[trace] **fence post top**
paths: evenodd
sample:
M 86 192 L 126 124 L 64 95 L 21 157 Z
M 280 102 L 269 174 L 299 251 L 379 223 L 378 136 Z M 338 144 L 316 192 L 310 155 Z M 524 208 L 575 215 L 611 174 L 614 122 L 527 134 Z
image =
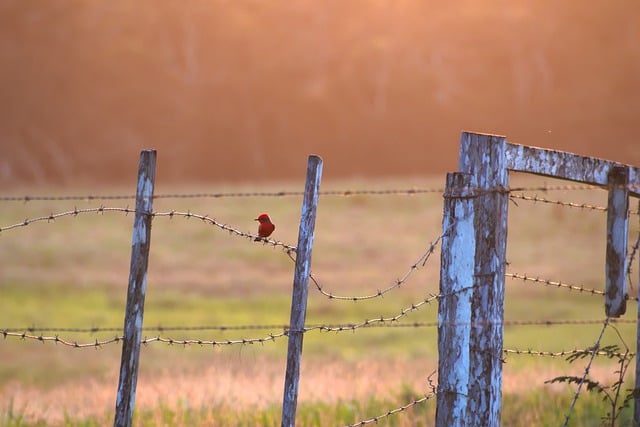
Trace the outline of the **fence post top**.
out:
M 474 131 L 470 131 L 464 130 L 462 132 L 462 136 L 482 136 L 496 138 L 506 138 L 506 136 L 505 135 L 495 134 L 486 133 Z

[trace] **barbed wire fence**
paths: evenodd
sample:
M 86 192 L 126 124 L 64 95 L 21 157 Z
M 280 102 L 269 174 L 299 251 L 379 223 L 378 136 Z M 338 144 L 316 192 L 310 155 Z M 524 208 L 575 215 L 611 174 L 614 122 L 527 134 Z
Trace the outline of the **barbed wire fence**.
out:
M 146 332 L 157 332 L 158 334 L 141 340 L 142 344 L 159 343 L 188 346 L 193 345 L 208 346 L 243 345 L 273 341 L 287 336 L 288 325 L 234 325 L 220 326 L 214 325 L 184 326 L 159 326 L 142 328 Z M 41 326 L 28 326 L 20 328 L 4 328 L 0 330 L 3 337 L 59 344 L 75 348 L 97 348 L 122 342 L 122 334 L 109 339 L 80 342 L 59 335 L 70 332 L 92 333 L 103 332 L 122 332 L 122 328 L 65 328 Z M 332 324 L 308 325 L 303 331 L 335 332 L 352 331 L 362 328 L 379 327 L 434 328 L 438 326 L 438 322 L 398 322 L 407 314 L 448 295 L 432 295 L 405 308 L 393 316 L 368 319 L 356 324 Z M 439 235 L 429 246 L 425 252 L 410 266 L 402 277 L 387 287 L 368 295 L 339 296 L 325 290 L 319 282 L 311 276 L 317 291 L 329 299 L 339 299 L 353 301 L 381 297 L 388 292 L 399 287 L 407 281 L 413 272 L 424 266 L 436 249 L 443 235 Z M 210 330 L 226 331 L 233 330 L 280 330 L 264 336 L 229 340 L 181 339 L 161 335 L 165 333 L 187 331 L 205 331 Z M 19 223 L 0 227 L 1 233 L 40 222 L 51 223 L 57 219 L 95 213 L 115 213 L 127 215 L 135 212 L 129 208 L 99 206 L 95 208 L 78 209 L 27 219 Z M 504 349 L 505 355 L 525 355 L 547 357 L 569 357 L 587 353 L 596 356 L 634 358 L 636 353 L 623 354 L 619 352 L 591 348 L 566 350 L 555 352 L 527 349 Z M 201 220 L 203 224 L 213 226 L 236 237 L 245 238 L 251 243 L 256 236 L 197 213 L 172 211 L 152 213 L 153 218 L 193 218 Z M 604 291 L 580 285 L 566 283 L 519 273 L 507 273 L 506 277 L 525 282 L 603 297 Z M 548 326 L 566 324 L 603 324 L 608 320 L 596 319 L 581 320 L 520 320 L 504 321 L 502 326 Z M 552 203 L 564 207 L 586 209 L 598 212 L 606 212 L 606 207 L 563 202 L 546 198 L 517 195 L 516 199 L 537 203 Z M 363 421 L 365 423 L 378 421 L 383 417 L 395 414 L 432 398 L 436 395 L 433 391 L 403 407 L 391 409 L 388 413 Z M 295 253 L 295 247 L 276 241 L 269 241 L 268 244 L 282 248 L 284 253 L 291 255 Z M 613 323 L 635 323 L 635 321 L 626 319 L 608 319 Z M 633 250 L 628 263 L 630 273 L 635 255 Z M 411 194 L 408 192 L 394 191 L 393 194 Z M 638 215 L 638 210 L 631 210 L 629 214 Z M 278 197 L 283 194 L 279 192 L 270 197 Z M 635 241 L 634 248 L 638 248 L 638 240 Z M 56 333 L 48 336 L 43 332 Z M 541 187 L 531 187 L 535 191 Z M 376 190 L 370 194 L 380 194 Z M 630 300 L 638 300 L 637 295 Z M 556 187 L 563 190 L 568 187 Z M 341 195 L 350 193 L 341 191 Z
M 602 329 L 593 345 L 585 348 L 556 351 L 510 348 L 503 348 L 499 357 L 504 361 L 507 356 L 535 356 L 545 358 L 564 358 L 570 360 L 587 357 L 588 361 L 581 379 L 574 381 L 577 387 L 571 406 L 566 413 L 566 426 L 583 387 L 588 381 L 590 367 L 597 357 L 615 359 L 627 364 L 636 357 L 621 337 L 624 352 L 615 347 L 601 346 L 604 331 L 618 324 L 637 323 L 633 320 L 606 317 L 602 319 L 546 319 L 461 322 L 466 326 L 548 326 L 568 324 L 587 325 L 601 325 Z M 159 344 L 189 346 L 212 346 L 247 345 L 285 339 L 290 335 L 290 325 L 257 325 L 187 325 L 142 327 L 141 331 L 155 334 L 140 340 L 140 344 Z M 105 346 L 121 344 L 123 340 L 122 328 L 106 327 L 65 327 L 31 325 L 22 327 L 0 328 L 0 333 L 5 340 L 10 339 L 58 344 L 72 348 L 101 348 Z M 308 324 L 300 332 L 304 334 L 315 332 L 353 332 L 368 328 L 437 328 L 440 322 L 404 322 L 406 315 L 427 306 L 432 306 L 452 296 L 468 293 L 477 285 L 458 288 L 453 291 L 430 294 L 393 314 L 346 324 Z M 514 203 L 551 204 L 565 208 L 607 213 L 608 207 L 582 203 L 568 202 L 526 193 L 598 189 L 602 187 L 589 185 L 569 185 L 565 186 L 542 186 L 510 188 L 473 189 L 474 195 L 461 195 L 460 198 L 475 197 L 483 192 L 505 194 Z M 400 278 L 365 295 L 338 295 L 326 288 L 314 274 L 308 275 L 317 292 L 329 300 L 359 301 L 379 298 L 390 292 L 401 288 L 417 270 L 424 267 L 443 239 L 451 230 L 450 226 L 433 240 L 419 257 L 409 266 Z M 199 219 L 203 225 L 212 226 L 234 238 L 242 238 L 249 242 L 281 248 L 284 254 L 295 261 L 297 248 L 293 245 L 269 239 L 256 240 L 256 235 L 241 231 L 237 227 L 219 222 L 210 216 L 189 212 L 170 211 L 149 213 L 152 219 L 169 218 Z M 70 210 L 32 218 L 14 224 L 0 225 L 0 236 L 38 222 L 52 223 L 59 219 L 76 217 L 91 213 L 126 215 L 140 213 L 128 207 L 101 207 Z M 601 298 L 607 297 L 606 292 L 583 285 L 529 275 L 517 272 L 506 272 L 505 277 L 515 282 L 590 295 Z M 435 398 L 440 387 L 429 377 L 424 395 L 415 398 L 404 405 L 350 425 L 356 426 L 375 423 Z M 263 335 L 232 340 L 186 339 L 171 337 L 171 333 L 207 331 L 222 331 L 271 331 Z M 322 196 L 379 195 L 413 195 L 429 193 L 445 194 L 447 189 L 395 189 L 391 190 L 352 190 L 320 192 Z M 170 194 L 154 196 L 160 198 L 281 197 L 305 195 L 301 192 L 274 192 Z M 37 201 L 110 200 L 127 199 L 131 196 L 0 196 L 0 201 L 29 203 Z M 68 333 L 81 333 L 94 334 L 98 332 L 115 333 L 112 338 L 82 342 L 63 336 Z M 640 244 L 640 232 L 625 261 L 625 273 L 631 284 L 632 270 Z M 628 209 L 626 214 L 638 216 L 638 209 Z M 447 326 L 458 326 L 457 322 L 448 322 Z M 637 295 L 627 299 L 638 302 Z M 478 348 L 478 352 L 486 350 Z

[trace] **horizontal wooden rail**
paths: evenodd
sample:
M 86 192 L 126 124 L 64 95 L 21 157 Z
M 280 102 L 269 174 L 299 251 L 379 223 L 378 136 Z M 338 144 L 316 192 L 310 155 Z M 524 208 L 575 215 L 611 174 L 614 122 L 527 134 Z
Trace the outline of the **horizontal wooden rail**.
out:
M 506 148 L 506 165 L 509 170 L 530 173 L 605 187 L 608 185 L 608 173 L 614 167 L 624 167 L 628 169 L 628 178 L 631 196 L 640 197 L 640 168 L 622 164 L 617 162 L 574 154 L 566 152 L 507 143 Z

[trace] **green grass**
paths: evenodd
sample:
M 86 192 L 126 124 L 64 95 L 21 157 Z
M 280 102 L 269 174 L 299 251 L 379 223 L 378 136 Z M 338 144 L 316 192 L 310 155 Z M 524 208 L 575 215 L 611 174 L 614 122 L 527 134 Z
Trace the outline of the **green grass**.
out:
M 0 233 L 0 328 L 57 327 L 122 327 L 128 277 L 132 217 L 117 212 L 63 217 L 53 223 L 41 222 Z M 236 237 L 196 219 L 154 219 L 144 327 L 288 324 L 294 263 L 279 249 Z M 278 423 L 287 339 L 281 337 L 273 342 L 241 346 L 187 346 L 150 343 L 142 348 L 137 406 L 138 425 L 225 425 L 270 425 Z M 432 327 L 374 327 L 339 333 L 312 331 L 305 335 L 299 414 L 300 425 L 340 425 L 381 414 L 428 391 L 427 378 L 437 367 L 437 328 Z M 320 197 L 313 258 L 313 273 L 325 290 L 337 295 L 368 295 L 388 286 L 407 271 L 441 232 L 442 197 L 438 193 L 409 196 Z M 110 424 L 120 357 L 120 344 L 84 349 L 10 337 L 0 341 L 0 401 L 7 403 L 0 412 L 1 425 L 95 425 Z M 604 217 L 602 213 L 518 200 L 516 205 L 510 203 L 508 258 L 510 271 L 601 289 L 604 278 Z M 556 425 L 568 408 L 573 388 L 544 386 L 544 381 L 563 374 L 581 376 L 587 361 L 570 364 L 563 358 L 508 354 L 505 359 L 503 425 Z M 336 301 L 324 297 L 310 284 L 307 324 L 359 323 L 367 319 L 390 317 L 438 292 L 439 258 L 437 251 L 425 266 L 415 271 L 406 283 L 381 298 L 365 301 Z M 157 199 L 155 211 L 180 211 L 206 214 L 243 231 L 255 231 L 255 214 L 267 210 L 278 225 L 273 238 L 296 245 L 300 197 L 200 199 Z M 505 319 L 519 321 L 604 319 L 604 297 L 506 279 Z M 546 326 L 505 326 L 505 348 L 553 351 L 592 347 L 597 338 L 601 323 Z M 51 202 L 4 203 L 0 212 L 0 227 L 62 211 L 98 206 L 100 202 Z M 278 327 L 261 330 L 164 331 L 159 334 L 176 339 L 230 340 L 263 337 L 282 331 Z M 440 187 L 445 180 L 326 183 L 325 189 Z M 590 425 L 607 411 L 598 399 L 582 393 L 572 425 Z M 435 403 L 431 401 L 383 421 L 384 425 L 419 425 L 420 420 L 432 420 Z M 602 342 L 635 349 L 635 324 L 618 324 L 608 330 Z M 191 192 L 300 190 L 299 186 L 158 189 L 156 193 Z M 593 204 L 606 204 L 606 193 L 593 191 L 549 193 L 543 196 Z M 117 332 L 43 332 L 73 341 L 86 342 L 111 339 Z M 590 374 L 607 385 L 615 379 L 613 361 L 597 358 Z M 437 302 L 408 313 L 399 322 L 436 322 Z M 59 190 L 26 190 L 18 194 L 60 194 Z M 514 185 L 539 185 L 539 181 L 514 178 Z M 625 319 L 635 319 L 635 303 L 630 303 Z M 631 216 L 631 236 L 638 232 L 637 216 Z M 160 332 L 149 328 L 143 335 L 151 338 Z M 108 193 L 131 193 L 130 189 L 110 189 Z M 124 207 L 132 201 L 104 203 Z

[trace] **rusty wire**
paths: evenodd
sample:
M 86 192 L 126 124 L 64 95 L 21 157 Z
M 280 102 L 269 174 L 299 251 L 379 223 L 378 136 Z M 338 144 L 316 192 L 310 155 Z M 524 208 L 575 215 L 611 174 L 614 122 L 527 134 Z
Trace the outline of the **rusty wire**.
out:
M 149 326 L 141 328 L 143 332 L 157 332 L 161 333 L 170 332 L 217 331 L 222 332 L 256 330 L 279 330 L 288 331 L 289 325 L 283 324 L 246 324 L 244 325 L 195 325 Z M 0 336 L 6 332 L 21 335 L 47 332 L 52 333 L 81 333 L 94 334 L 106 332 L 122 332 L 122 327 L 99 327 L 95 326 L 84 328 L 40 326 L 27 326 L 25 327 L 12 327 L 0 328 Z M 532 319 L 530 320 L 504 320 L 501 324 L 506 327 L 511 326 L 546 326 L 603 324 L 603 319 Z M 366 327 L 411 328 L 437 327 L 439 322 L 416 322 L 369 322 Z M 335 331 L 352 330 L 358 323 L 344 323 L 340 324 L 307 324 L 303 332 L 317 330 L 331 330 Z M 634 319 L 610 318 L 609 322 L 613 324 L 634 324 L 638 322 Z M 447 322 L 446 325 L 465 325 L 480 326 L 492 323 L 490 322 Z
M 537 276 L 530 276 L 526 274 L 518 273 L 506 273 L 504 277 L 520 280 L 524 282 L 528 282 L 546 286 L 560 288 L 572 291 L 600 296 L 604 296 L 605 292 L 600 290 L 588 288 L 581 285 L 580 286 L 559 281 L 553 281 L 555 280 L 541 278 Z
M 315 276 L 310 274 L 310 278 L 315 285 L 318 291 L 330 299 L 358 301 L 380 297 L 405 283 L 414 271 L 418 269 L 421 265 L 424 266 L 437 247 L 446 232 L 436 238 L 414 264 L 411 265 L 406 273 L 389 286 L 383 289 L 379 289 L 376 293 L 363 296 L 344 296 L 336 295 L 330 292 L 326 292 Z M 28 219 L 21 222 L 6 226 L 0 227 L 1 232 L 23 227 L 39 222 L 53 222 L 58 218 L 71 216 L 75 217 L 81 214 L 96 213 L 102 214 L 106 212 L 135 213 L 135 209 L 126 208 L 99 206 L 101 207 L 77 209 Z M 251 233 L 243 232 L 229 225 L 219 222 L 210 216 L 189 212 L 170 211 L 168 212 L 153 212 L 151 217 L 167 217 L 171 220 L 175 217 L 182 217 L 186 219 L 194 218 L 210 224 L 239 237 L 247 238 L 256 242 L 257 235 Z M 267 238 L 259 238 L 258 242 L 275 247 L 282 247 L 294 262 L 295 258 L 291 255 L 296 252 L 297 247 Z
M 214 340 L 192 339 L 176 339 L 165 337 L 159 335 L 141 340 L 141 344 L 147 344 L 157 342 L 164 343 L 170 345 L 180 345 L 187 346 L 191 345 L 210 346 L 243 345 L 261 343 L 265 343 L 287 335 L 287 330 L 283 332 L 269 335 L 265 337 L 253 338 L 244 338 L 233 340 Z M 79 342 L 61 338 L 57 335 L 53 336 L 37 335 L 29 334 L 25 332 L 20 333 L 4 330 L 0 330 L 0 334 L 5 338 L 16 338 L 24 340 L 29 340 L 38 341 L 43 343 L 50 342 L 63 345 L 74 348 L 99 348 L 111 344 L 119 343 L 123 341 L 123 336 L 114 336 L 113 338 L 82 343 Z
M 305 191 L 284 191 L 258 192 L 232 192 L 188 193 L 156 194 L 152 197 L 156 199 L 221 198 L 243 198 L 266 197 L 297 197 L 304 196 Z M 427 188 L 425 189 L 413 188 L 407 189 L 365 189 L 343 190 L 326 190 L 318 192 L 322 196 L 342 196 L 347 197 L 361 195 L 413 195 L 444 192 L 441 188 Z M 0 196 L 0 201 L 16 201 L 25 203 L 35 201 L 83 201 L 106 200 L 116 200 L 135 199 L 135 195 L 127 194 L 129 195 L 79 195 L 57 196 Z
M 270 342 L 288 335 L 290 330 L 288 325 L 250 325 L 222 326 L 208 325 L 198 326 L 144 327 L 143 331 L 167 332 L 188 331 L 226 331 L 280 329 L 280 332 L 268 334 L 264 337 L 221 340 L 215 340 L 199 338 L 173 338 L 159 334 L 141 339 L 141 344 L 159 343 L 172 344 L 187 346 L 192 345 L 209 346 L 240 345 Z M 110 338 L 83 342 L 62 337 L 58 334 L 50 336 L 42 332 L 69 332 L 80 333 L 121 332 L 121 328 L 102 328 L 98 327 L 84 328 L 71 328 L 37 327 L 32 326 L 24 328 L 0 328 L 0 336 L 6 339 L 11 338 L 36 341 L 44 343 L 49 342 L 76 348 L 98 348 L 106 345 L 120 343 L 123 339 L 123 335 L 116 335 Z M 366 328 L 432 328 L 445 325 L 454 326 L 484 326 L 496 322 L 449 322 L 443 325 L 436 322 L 398 322 L 397 318 L 407 313 L 398 316 L 374 318 L 358 323 L 333 324 L 316 324 L 308 325 L 300 332 L 343 332 Z M 499 324 L 506 326 L 547 326 L 603 324 L 608 319 L 582 319 L 548 320 L 505 320 Z M 504 353 L 510 354 L 560 357 L 586 351 L 577 349 L 554 352 L 534 350 L 508 349 Z M 608 323 L 613 324 L 634 324 L 638 322 L 633 319 L 617 319 L 609 318 Z M 598 352 L 599 356 L 612 355 L 612 352 Z
M 404 411 L 416 405 L 423 403 L 432 398 L 436 396 L 436 392 L 432 390 L 432 392 L 421 397 L 413 400 L 407 404 L 388 411 L 386 413 L 364 420 L 351 424 L 350 424 L 345 427 L 353 427 L 362 426 L 373 423 L 377 423 L 382 420 L 393 415 Z
M 242 198 L 265 197 L 295 197 L 304 196 L 304 191 L 284 191 L 258 192 L 216 192 L 155 194 L 153 199 L 215 198 Z M 120 195 L 56 195 L 52 196 L 36 195 L 14 196 L 0 196 L 0 201 L 10 202 L 14 201 L 26 203 L 37 201 L 84 201 L 107 200 L 133 200 L 137 196 L 130 194 Z M 444 193 L 444 188 L 406 188 L 404 189 L 363 189 L 329 190 L 320 191 L 319 196 L 341 196 L 345 197 L 361 195 L 404 195 L 408 196 L 433 193 Z M 518 191 L 571 191 L 601 189 L 601 187 L 590 185 L 565 184 L 567 185 L 547 185 L 527 187 L 499 188 L 499 191 L 513 192 Z M 629 185 L 630 190 L 635 186 Z
M 75 217 L 81 214 L 93 213 L 120 212 L 127 214 L 131 213 L 135 213 L 135 209 L 131 209 L 127 207 L 123 208 L 99 206 L 101 207 L 79 209 L 74 207 L 74 210 L 57 213 L 52 213 L 46 216 L 44 216 L 27 219 L 21 222 L 6 226 L 0 227 L 0 232 L 2 232 L 18 228 L 27 226 L 33 223 L 42 222 L 46 222 L 48 223 L 53 222 L 57 219 L 63 217 L 71 216 Z
M 558 206 L 573 208 L 577 208 L 585 210 L 592 210 L 606 212 L 608 207 L 603 206 L 593 205 L 585 203 L 578 203 L 555 200 L 540 197 L 536 195 L 532 196 L 526 195 L 522 193 L 520 194 L 515 194 L 513 193 L 509 195 L 511 199 L 515 199 L 527 201 L 535 203 L 542 203 L 560 205 Z
M 565 289 L 571 291 L 575 291 L 596 296 L 605 296 L 606 294 L 604 291 L 586 287 L 582 285 L 577 285 L 541 278 L 537 276 L 530 276 L 526 274 L 518 273 L 506 273 L 504 276 L 516 280 L 520 280 L 524 282 L 528 282 L 550 287 Z M 626 295 L 627 300 L 639 301 L 639 296 L 632 296 Z
M 593 348 L 582 349 L 564 350 L 554 352 L 550 351 L 542 351 L 529 349 L 525 350 L 519 349 L 503 349 L 503 353 L 507 354 L 535 356 L 555 358 L 563 357 L 564 358 L 579 354 L 594 354 L 597 356 L 601 356 L 609 358 L 613 357 L 625 359 L 631 359 L 636 357 L 636 353 L 623 353 L 618 351 L 600 350 Z
M 381 297 L 392 290 L 399 288 L 406 283 L 409 278 L 415 271 L 424 266 L 436 249 L 438 244 L 446 233 L 446 230 L 445 233 L 441 234 L 432 242 L 424 253 L 419 257 L 417 261 L 412 264 L 403 276 L 395 280 L 392 284 L 387 287 L 382 289 L 378 289 L 375 293 L 361 296 L 343 296 L 334 294 L 334 293 L 325 291 L 322 285 L 321 285 L 316 277 L 310 274 L 310 278 L 320 293 L 330 299 L 354 301 L 366 300 Z
M 577 203 L 564 201 L 545 198 L 534 195 L 533 196 L 525 195 L 524 193 L 518 194 L 511 193 L 509 197 L 512 200 L 522 200 L 535 203 L 539 203 L 552 204 L 564 207 L 581 209 L 582 210 L 588 210 L 604 212 L 608 210 L 606 206 L 594 205 L 586 203 Z M 630 210 L 627 212 L 631 215 L 640 215 L 640 210 Z
M 214 226 L 239 237 L 243 237 L 253 241 L 259 242 L 265 245 L 276 247 L 280 247 L 288 254 L 296 252 L 296 247 L 282 242 L 266 238 L 260 238 L 255 234 L 244 232 L 226 224 L 222 223 L 207 215 L 203 215 L 190 212 L 168 211 L 170 212 L 152 212 L 151 217 L 166 217 L 170 219 L 177 217 L 181 217 L 187 219 L 194 218 Z M 75 217 L 81 214 L 95 213 L 102 214 L 106 212 L 116 212 L 125 214 L 136 213 L 136 210 L 128 207 L 123 208 L 117 207 L 109 207 L 102 206 L 98 207 L 81 209 L 75 208 L 73 210 L 27 219 L 21 222 L 6 226 L 0 227 L 0 233 L 6 231 L 27 226 L 34 223 L 41 222 L 53 222 L 59 218 L 72 216 Z

